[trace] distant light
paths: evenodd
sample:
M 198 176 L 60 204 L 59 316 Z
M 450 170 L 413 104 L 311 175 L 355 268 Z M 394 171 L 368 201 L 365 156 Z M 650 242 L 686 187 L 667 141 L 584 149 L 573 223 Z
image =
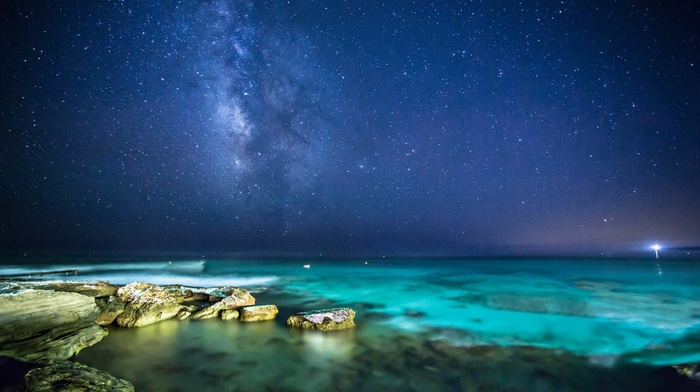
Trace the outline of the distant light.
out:
M 660 250 L 661 248 L 662 247 L 658 244 L 653 244 L 651 248 L 656 251 Z

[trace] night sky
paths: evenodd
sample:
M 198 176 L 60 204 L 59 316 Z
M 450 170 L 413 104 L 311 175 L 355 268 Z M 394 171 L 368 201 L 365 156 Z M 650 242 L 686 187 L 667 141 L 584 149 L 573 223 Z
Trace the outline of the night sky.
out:
M 85 1 L 5 0 L 1 6 L 0 87 L 0 251 L 154 251 L 401 255 L 467 255 L 494 252 L 514 253 L 623 250 L 647 247 L 656 241 L 667 246 L 694 246 L 700 243 L 700 3 L 693 0 L 671 1 L 273 1 Z

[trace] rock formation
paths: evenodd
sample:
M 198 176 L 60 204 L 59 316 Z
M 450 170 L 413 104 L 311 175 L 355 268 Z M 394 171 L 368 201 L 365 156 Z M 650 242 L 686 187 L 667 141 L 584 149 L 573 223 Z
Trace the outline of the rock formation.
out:
M 225 309 L 227 310 L 222 310 L 220 315 L 222 320 L 231 320 L 238 319 L 240 314 L 238 310 L 234 309 Z
M 288 326 L 325 331 L 345 329 L 355 327 L 354 323 L 355 311 L 349 308 L 337 308 L 333 309 L 328 309 L 298 313 L 290 316 L 286 322 Z
M 48 280 L 14 279 L 16 280 L 4 281 L 2 283 L 0 289 L 9 292 L 16 292 L 22 290 L 45 290 L 76 293 L 85 295 L 91 297 L 107 297 L 116 293 L 118 286 L 116 286 L 104 281 L 70 281 Z
M 101 311 L 101 312 L 96 321 L 98 325 L 103 325 L 101 326 L 112 324 L 120 314 L 124 312 L 125 307 L 125 303 L 117 297 L 112 295 L 108 297 L 98 298 L 95 299 L 96 304 Z
M 146 283 L 138 282 L 134 282 L 120 288 L 117 292 L 117 297 L 121 300 L 126 303 L 124 310 L 116 319 L 118 325 L 122 327 L 140 327 L 175 317 L 179 313 L 183 306 L 179 304 L 176 297 L 168 291 L 158 286 Z
M 274 305 L 259 305 L 255 306 L 249 306 L 240 308 L 240 313 L 239 320 L 245 322 L 259 321 L 268 320 L 274 319 L 278 313 L 278 308 Z
M 224 310 L 228 310 L 237 309 L 246 306 L 255 305 L 255 299 L 246 289 L 235 288 L 231 287 L 230 290 L 226 290 L 223 294 L 228 295 L 220 301 L 210 306 L 204 308 L 192 315 L 192 319 L 206 319 L 219 317 L 219 314 Z M 209 298 L 218 296 L 211 293 Z
M 84 348 L 99 342 L 107 333 L 94 322 L 100 313 L 95 303 L 94 298 L 75 293 L 28 289 L 0 295 L 0 355 L 6 355 L 25 360 L 54 359 L 63 359 L 71 357 Z
M 52 361 L 45 366 L 34 369 L 28 372 L 25 379 L 28 392 L 78 391 L 93 392 L 134 392 L 134 387 L 130 382 L 115 377 L 106 372 L 78 363 L 70 361 L 61 360 L 59 361 Z

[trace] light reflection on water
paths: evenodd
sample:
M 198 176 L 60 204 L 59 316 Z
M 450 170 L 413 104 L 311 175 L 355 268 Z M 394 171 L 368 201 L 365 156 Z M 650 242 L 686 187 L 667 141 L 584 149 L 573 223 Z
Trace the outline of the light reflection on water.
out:
M 167 321 L 135 330 L 112 328 L 109 336 L 102 343 L 85 350 L 78 355 L 78 361 L 106 370 L 117 376 L 131 381 L 145 390 L 210 390 L 214 391 L 231 390 L 231 382 L 242 383 L 236 387 L 257 391 L 263 386 L 274 387 L 303 385 L 305 390 L 320 390 L 330 385 L 331 369 L 351 360 L 353 351 L 356 346 L 354 330 L 325 334 L 288 329 L 273 321 L 242 323 L 235 321 L 208 320 L 200 321 Z

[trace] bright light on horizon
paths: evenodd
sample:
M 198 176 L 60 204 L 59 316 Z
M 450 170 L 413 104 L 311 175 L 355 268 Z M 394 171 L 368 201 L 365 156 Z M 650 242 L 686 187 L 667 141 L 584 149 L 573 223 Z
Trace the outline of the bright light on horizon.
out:
M 656 243 L 650 247 L 655 251 L 656 258 L 658 259 L 658 252 L 662 247 L 657 243 Z

